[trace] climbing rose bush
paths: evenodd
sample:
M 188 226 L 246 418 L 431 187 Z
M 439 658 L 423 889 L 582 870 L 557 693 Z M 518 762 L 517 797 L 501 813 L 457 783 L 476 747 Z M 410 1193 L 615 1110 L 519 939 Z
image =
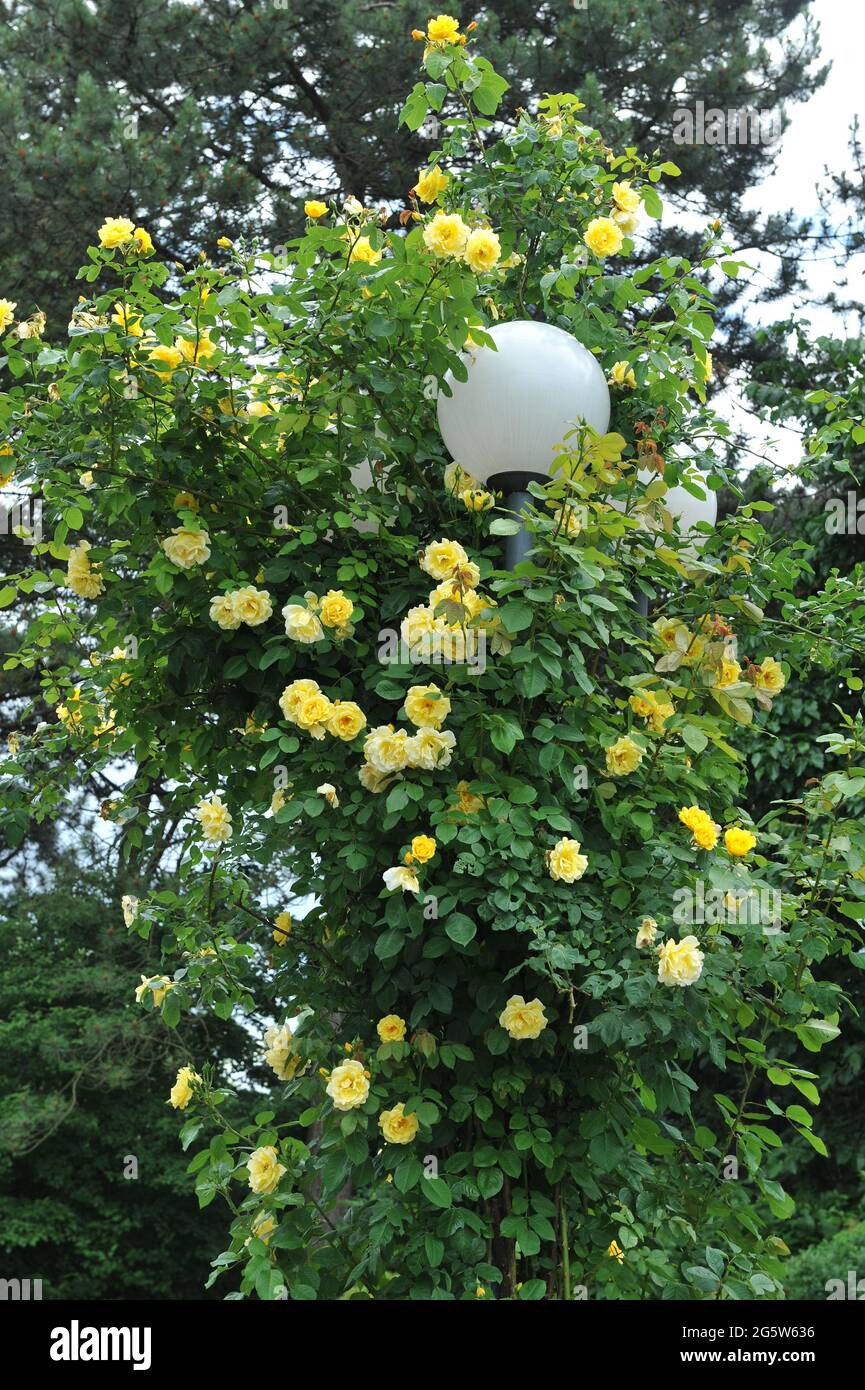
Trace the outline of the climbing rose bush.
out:
M 433 112 L 445 132 L 399 212 L 309 194 L 305 234 L 278 251 L 222 238 L 191 267 L 162 263 L 146 229 L 109 214 L 88 254 L 65 346 L 17 329 L 12 305 L 4 345 L 11 383 L 0 404 L 8 464 L 43 502 L 43 526 L 0 599 L 31 598 L 29 631 L 5 664 L 38 669 L 52 718 L 12 747 L 4 769 L 12 840 L 60 808 L 75 779 L 122 767 L 125 789 L 102 807 L 121 856 L 146 848 L 152 875 L 123 883 L 126 928 L 160 944 L 165 973 L 143 979 L 130 1008 L 158 1009 L 170 1029 L 191 1012 L 244 1018 L 273 1077 L 257 1096 L 215 1056 L 190 1056 L 170 1092 L 199 1203 L 226 1202 L 226 1247 L 212 1262 L 229 1298 L 781 1298 L 785 1221 L 794 1204 L 773 1175 L 772 1154 L 794 1130 L 818 1150 L 816 1052 L 837 1035 L 845 1001 L 821 968 L 857 947 L 865 897 L 865 836 L 848 803 L 863 789 L 861 719 L 824 734 L 838 769 L 755 826 L 736 735 L 815 664 L 850 681 L 863 619 L 843 581 L 801 604 L 794 594 L 807 557 L 759 524 L 763 503 L 736 507 L 736 478 L 722 467 L 726 429 L 711 410 L 712 286 L 742 270 L 713 225 L 696 266 L 677 256 L 635 261 L 640 226 L 663 210 L 658 186 L 677 166 L 606 144 L 573 94 L 546 95 L 509 125 L 495 115 L 506 85 L 448 15 L 419 32 L 422 73 L 400 117 L 414 131 Z M 493 325 L 530 317 L 563 327 L 595 355 L 610 383 L 613 419 L 603 438 L 575 420 L 546 484 L 531 484 L 530 556 L 505 570 L 502 539 L 519 527 L 503 499 L 446 456 L 436 424 L 435 396 L 493 346 Z M 683 536 L 664 500 L 676 483 L 699 496 L 726 483 L 733 508 L 715 528 Z M 261 889 L 265 871 L 279 875 L 280 897 Z

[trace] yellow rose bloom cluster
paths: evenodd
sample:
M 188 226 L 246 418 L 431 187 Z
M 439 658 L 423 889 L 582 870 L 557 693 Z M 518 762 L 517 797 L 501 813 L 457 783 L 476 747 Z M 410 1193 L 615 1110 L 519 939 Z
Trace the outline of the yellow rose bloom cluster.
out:
M 624 240 L 623 233 L 619 225 L 609 217 L 599 217 L 591 220 L 588 225 L 584 235 L 585 242 L 597 257 L 601 259 L 617 254 L 620 250 Z
M 379 1124 L 384 1138 L 387 1142 L 397 1144 L 407 1144 L 413 1141 L 417 1134 L 419 1126 L 419 1122 L 415 1112 L 405 1116 L 404 1109 L 404 1103 L 400 1102 L 390 1110 L 382 1112 L 379 1118 Z
M 193 530 L 187 527 L 177 527 L 161 543 L 162 548 L 170 562 L 181 569 L 189 569 L 207 561 L 211 553 L 208 531 L 202 530 Z
M 692 831 L 693 839 L 697 846 L 705 850 L 713 850 L 717 844 L 720 833 L 720 828 L 705 811 L 695 805 L 681 808 L 678 814 L 678 819 L 688 828 Z
M 264 1055 L 266 1063 L 272 1068 L 278 1078 L 285 1081 L 293 1079 L 298 1066 L 302 1060 L 300 1054 L 293 1051 L 293 1034 L 286 1023 L 281 1026 L 271 1025 L 266 1031 L 264 1037 L 265 1051 Z
M 675 708 L 664 692 L 642 689 L 629 697 L 629 704 L 632 710 L 640 717 L 645 719 L 654 732 L 662 732 L 668 719 L 675 713 Z
M 382 725 L 370 731 L 364 745 L 365 764 L 360 770 L 359 777 L 366 790 L 381 792 L 387 779 L 407 768 L 430 770 L 449 766 L 456 740 L 452 731 L 443 731 L 431 726 L 421 727 L 411 738 L 404 729 L 396 729 L 391 725 Z
M 144 228 L 136 228 L 130 219 L 107 217 L 98 231 L 99 244 L 105 249 L 113 249 L 126 246 L 138 250 L 140 254 L 149 254 L 153 248 L 152 240 Z
M 331 629 L 334 636 L 338 641 L 351 634 L 350 620 L 354 610 L 353 602 L 340 590 L 331 590 L 320 599 L 315 594 L 309 593 L 305 596 L 306 604 L 286 604 L 282 610 L 286 633 L 293 640 L 309 645 L 326 637 L 325 629 Z
M 189 1066 L 184 1066 L 178 1070 L 175 1082 L 170 1092 L 169 1101 L 173 1108 L 182 1110 L 186 1108 L 193 1097 L 193 1088 L 192 1083 L 201 1083 L 202 1078 Z
M 724 840 L 725 846 L 730 856 L 741 857 L 748 854 L 755 846 L 757 842 L 756 836 L 750 831 L 740 828 L 731 828 L 725 831 Z
M 690 935 L 677 942 L 670 938 L 658 950 L 658 981 L 666 986 L 688 986 L 696 982 L 702 972 L 704 957 L 696 937 Z
M 273 1146 L 265 1146 L 257 1149 L 252 1153 L 247 1163 L 249 1176 L 248 1181 L 252 1191 L 260 1195 L 268 1195 L 274 1191 L 287 1170 L 278 1160 L 277 1149 Z
M 377 1025 L 377 1032 L 381 1043 L 404 1041 L 406 1034 L 406 1022 L 396 1014 L 390 1014 L 380 1019 Z
M 519 1040 L 536 1039 L 547 1026 L 547 1021 L 543 1005 L 537 997 L 527 1003 L 522 995 L 513 995 L 508 1001 L 499 1018 L 499 1025 L 506 1030 L 510 1037 Z
M 629 736 L 622 736 L 613 744 L 606 749 L 606 770 L 609 775 L 622 776 L 632 773 L 639 765 L 643 756 L 643 751 Z
M 228 842 L 232 835 L 232 816 L 218 795 L 214 794 L 209 797 L 201 800 L 193 813 L 200 823 L 205 839 L 212 843 Z
M 356 1060 L 350 1060 L 338 1066 L 331 1072 L 326 1091 L 333 1102 L 335 1110 L 348 1111 L 363 1105 L 368 1097 L 370 1088 L 369 1081 L 362 1063 Z
M 366 726 L 366 716 L 354 701 L 331 701 L 314 680 L 301 679 L 293 682 L 283 690 L 279 700 L 280 708 L 285 718 L 318 740 L 324 739 L 326 732 L 344 741 L 351 741 Z
M 501 244 L 498 235 L 488 227 L 469 228 L 459 213 L 447 213 L 438 210 L 424 228 L 423 235 L 424 246 L 437 258 L 450 258 L 463 261 L 478 275 L 496 268 L 501 256 Z
M 209 615 L 223 630 L 236 630 L 242 624 L 254 627 L 266 622 L 272 615 L 273 610 L 271 597 L 267 591 L 258 589 L 252 586 L 245 586 L 240 589 L 227 593 L 214 596 L 211 600 Z
M 70 551 L 67 564 L 67 586 L 80 597 L 92 599 L 101 595 L 104 590 L 104 581 L 99 571 L 100 567 L 91 565 L 88 553 L 91 548 L 89 541 L 83 540 Z
M 581 845 L 579 841 L 569 838 L 563 838 L 545 855 L 550 876 L 555 880 L 572 883 L 580 879 L 588 868 L 588 857 L 581 852 Z

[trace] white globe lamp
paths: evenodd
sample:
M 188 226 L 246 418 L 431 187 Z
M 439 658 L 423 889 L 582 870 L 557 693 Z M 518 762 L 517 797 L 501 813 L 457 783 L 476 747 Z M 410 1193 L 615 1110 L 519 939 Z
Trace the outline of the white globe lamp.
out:
M 478 346 L 463 354 L 468 374 L 464 383 L 448 373 L 437 401 L 438 424 L 445 444 L 454 460 L 493 491 L 504 492 L 509 509 L 520 513 L 530 500 L 527 490 L 531 481 L 545 482 L 565 436 L 583 421 L 600 434 L 607 432 L 610 415 L 610 397 L 604 373 L 594 356 L 575 337 L 556 326 L 526 319 L 493 326 L 489 331 L 496 347 Z M 512 568 L 530 547 L 525 530 L 507 540 L 505 564 Z

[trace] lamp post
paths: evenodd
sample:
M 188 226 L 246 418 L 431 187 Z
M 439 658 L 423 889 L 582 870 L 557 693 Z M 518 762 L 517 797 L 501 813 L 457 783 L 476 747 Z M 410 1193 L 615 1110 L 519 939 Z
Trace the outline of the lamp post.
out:
M 527 320 L 498 324 L 489 330 L 496 348 L 477 347 L 464 354 L 468 375 L 463 383 L 448 372 L 445 381 L 450 394 L 439 392 L 437 406 L 439 427 L 445 444 L 455 461 L 492 491 L 504 493 L 507 508 L 522 517 L 530 504 L 530 482 L 546 482 L 564 436 L 583 420 L 601 435 L 607 431 L 610 414 L 609 390 L 602 370 L 594 356 L 570 334 L 553 325 Z M 524 524 L 518 532 L 506 539 L 505 564 L 510 570 L 525 557 L 532 543 Z

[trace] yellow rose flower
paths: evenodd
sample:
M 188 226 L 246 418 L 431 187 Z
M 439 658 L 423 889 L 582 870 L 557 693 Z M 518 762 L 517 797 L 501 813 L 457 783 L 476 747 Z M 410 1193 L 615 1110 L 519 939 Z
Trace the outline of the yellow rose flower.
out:
M 325 782 L 319 785 L 316 789 L 317 794 L 322 795 L 332 809 L 338 809 L 340 802 L 335 787 L 330 783 Z
M 740 857 L 748 854 L 755 846 L 757 842 L 756 836 L 749 831 L 741 828 L 731 828 L 725 831 L 724 839 L 725 847 L 731 856 Z
M 275 919 L 272 937 L 277 947 L 284 946 L 287 942 L 288 937 L 291 933 L 293 924 L 291 914 L 287 911 L 281 911 Z
M 574 839 L 562 838 L 546 856 L 549 874 L 553 879 L 571 883 L 580 879 L 588 866 L 588 857 L 581 853 L 581 843 Z
M 303 697 L 297 705 L 295 721 L 298 726 L 317 740 L 323 739 L 332 710 L 331 703 L 327 696 L 319 692 Z
M 642 919 L 642 921 L 636 935 L 635 944 L 637 948 L 647 947 L 653 945 L 658 931 L 657 924 L 653 918 L 647 916 Z
M 362 1106 L 368 1098 L 370 1087 L 362 1062 L 351 1060 L 339 1065 L 332 1071 L 325 1091 L 333 1102 L 335 1110 L 346 1111 Z
M 386 774 L 401 771 L 408 763 L 409 751 L 407 747 L 408 739 L 405 729 L 394 730 L 391 725 L 382 725 L 372 730 L 367 736 L 364 746 L 364 755 L 367 762 L 378 772 Z
M 427 37 L 431 43 L 451 44 L 457 41 L 459 34 L 459 21 L 447 15 L 442 14 L 428 21 L 427 32 Z
M 175 346 L 185 360 L 195 367 L 210 357 L 217 351 L 217 345 L 204 333 L 194 340 L 183 337 L 176 338 Z
M 726 658 L 722 658 L 719 664 L 716 675 L 716 684 L 719 689 L 738 683 L 741 678 L 741 666 L 737 661 Z
M 615 1239 L 610 1244 L 606 1252 L 609 1257 L 618 1261 L 621 1265 L 624 1260 L 624 1252 Z
M 441 731 L 433 727 L 421 727 L 417 733 L 406 741 L 407 765 L 412 768 L 427 770 L 440 769 L 449 766 L 456 741 L 455 736 L 451 730 Z
M 619 252 L 623 242 L 623 234 L 620 228 L 613 220 L 604 216 L 590 220 L 584 236 L 584 240 L 591 250 L 601 259 Z
M 295 723 L 298 708 L 302 700 L 312 695 L 321 693 L 317 682 L 309 679 L 301 679 L 293 682 L 283 690 L 279 700 L 280 709 L 287 720 Z
M 101 595 L 104 590 L 104 581 L 100 573 L 101 565 L 92 566 L 88 554 L 91 547 L 89 541 L 83 540 L 70 551 L 67 563 L 67 586 L 80 597 L 92 599 Z
M 678 819 L 692 831 L 694 840 L 698 846 L 706 850 L 711 850 L 715 848 L 720 832 L 720 827 L 714 823 L 709 815 L 696 806 L 681 808 L 678 814 Z
M 622 386 L 632 389 L 636 388 L 636 380 L 634 371 L 629 366 L 628 361 L 622 360 L 613 364 L 607 379 L 610 385 Z
M 470 789 L 470 785 L 465 779 L 457 783 L 455 790 L 457 794 L 456 808 L 463 814 L 468 815 L 476 814 L 484 808 L 486 803 L 484 798 L 473 794 Z
M 388 1111 L 383 1111 L 379 1118 L 379 1124 L 384 1138 L 388 1143 L 407 1144 L 413 1141 L 418 1131 L 419 1123 L 416 1113 L 412 1113 L 408 1115 L 404 1115 L 404 1103 L 400 1102 Z
M 286 635 L 296 641 L 306 644 L 311 644 L 323 639 L 325 634 L 321 622 L 316 613 L 306 606 L 299 604 L 286 604 L 281 611 L 284 619 Z
M 404 705 L 406 715 L 418 728 L 432 728 L 439 729 L 450 711 L 451 705 L 450 699 L 440 691 L 435 682 L 425 686 L 413 686 L 409 689 Z
M 161 542 L 161 546 L 170 562 L 179 568 L 188 569 L 207 561 L 211 553 L 209 542 L 210 538 L 206 530 L 195 530 L 185 527 L 173 528 L 172 534 Z
M 213 793 L 209 798 L 202 799 L 192 814 L 199 820 L 205 839 L 211 842 L 224 842 L 230 839 L 232 835 L 232 816 L 218 795 Z
M 695 983 L 702 972 L 704 957 L 696 937 L 690 935 L 677 942 L 671 939 L 658 948 L 658 981 L 664 985 L 684 987 Z
M 439 210 L 426 225 L 423 232 L 424 245 L 437 257 L 463 257 L 469 236 L 469 229 L 458 213 L 448 214 Z
M 4 331 L 14 319 L 14 312 L 17 306 L 17 302 L 10 301 L 4 298 L 0 298 L 0 332 Z
M 403 1041 L 406 1036 L 406 1022 L 396 1014 L 390 1014 L 380 1019 L 377 1025 L 377 1030 L 379 1038 L 382 1043 Z
M 445 580 L 453 575 L 455 570 L 461 569 L 469 563 L 467 554 L 459 542 L 444 539 L 437 542 L 432 542 L 427 545 L 420 558 L 420 568 L 436 580 Z
M 436 853 L 437 845 L 435 838 L 422 834 L 414 837 L 411 842 L 411 854 L 413 859 L 420 864 L 424 864 L 430 861 Z
M 169 345 L 159 344 L 148 351 L 148 359 L 151 363 L 162 364 L 168 369 L 164 372 L 157 373 L 162 380 L 168 380 L 172 372 L 180 366 L 183 360 L 181 352 L 175 347 Z
M 475 273 L 481 273 L 493 269 L 500 260 L 501 252 L 501 246 L 499 238 L 490 228 L 478 228 L 470 232 L 465 245 L 464 260 Z
M 330 590 L 320 601 L 318 613 L 322 624 L 327 627 L 343 627 L 350 619 L 353 612 L 353 602 L 345 596 L 342 590 Z
M 623 776 L 632 773 L 639 765 L 643 756 L 643 751 L 629 736 L 622 736 L 615 743 L 606 749 L 606 769 L 608 774 L 615 776 Z
M 126 218 L 115 218 L 107 217 L 98 231 L 98 237 L 101 247 L 111 249 L 124 245 L 133 240 L 135 233 L 134 223 Z
M 248 1245 L 250 1240 L 254 1238 L 262 1240 L 265 1245 L 269 1244 L 270 1239 L 276 1227 L 276 1223 L 273 1216 L 266 1213 L 262 1213 L 257 1216 L 253 1225 L 251 1236 L 245 1241 L 245 1245 Z
M 427 203 L 433 203 L 448 184 L 450 178 L 437 166 L 433 166 L 420 172 L 414 190 L 420 200 Z
M 495 498 L 493 494 L 483 489 L 467 489 L 460 493 L 460 498 L 468 511 L 475 512 L 481 512 L 491 509 L 495 503 Z
M 233 245 L 233 241 L 229 238 L 223 235 L 218 238 L 216 244 L 222 249 L 230 249 Z
M 252 586 L 246 586 L 234 592 L 231 596 L 234 607 L 241 621 L 252 627 L 260 625 L 269 619 L 273 612 L 271 597 L 267 591 L 257 589 Z
M 623 181 L 614 183 L 611 190 L 613 201 L 618 209 L 626 213 L 633 213 L 639 210 L 641 201 L 640 196 L 631 186 L 630 180 Z
M 111 316 L 111 320 L 125 335 L 138 337 L 142 336 L 141 316 L 137 314 L 122 302 L 117 302 L 114 307 L 115 311 Z
M 527 1003 L 522 995 L 514 995 L 508 1001 L 498 1020 L 501 1027 L 505 1029 L 512 1038 L 520 1040 L 536 1039 L 547 1026 L 547 1021 L 542 1003 L 537 997 Z
M 399 889 L 404 892 L 418 893 L 420 889 L 420 884 L 415 870 L 407 866 L 396 866 L 385 871 L 382 875 L 387 890 L 393 892 Z
M 366 716 L 356 703 L 352 701 L 337 701 L 332 704 L 332 711 L 327 723 L 327 731 L 332 735 L 344 741 L 350 741 L 355 738 L 360 731 L 366 724 Z
M 202 1078 L 189 1066 L 184 1066 L 178 1070 L 175 1082 L 170 1092 L 169 1101 L 173 1108 L 182 1110 L 186 1108 L 193 1097 L 192 1083 L 201 1083 Z
M 629 235 L 636 231 L 640 224 L 641 218 L 639 212 L 628 213 L 614 207 L 612 214 L 612 219 L 625 235 Z
M 135 1000 L 140 1003 L 145 993 L 151 993 L 154 1008 L 158 1008 L 169 991 L 174 988 L 174 982 L 164 976 L 147 977 L 141 974 L 141 984 L 135 988 Z
M 152 240 L 149 233 L 143 227 L 137 227 L 134 231 L 133 238 L 140 255 L 149 255 L 154 249 Z
M 364 788 L 374 794 L 381 794 L 389 784 L 391 779 L 391 774 L 381 772 L 368 763 L 363 763 L 358 772 L 358 779 Z
M 766 657 L 755 670 L 755 683 L 758 689 L 763 689 L 774 695 L 778 694 L 784 687 L 787 680 L 778 662 L 773 657 Z
M 286 1023 L 280 1026 L 272 1025 L 266 1030 L 264 1037 L 265 1049 L 264 1057 L 266 1062 L 280 1079 L 286 1081 L 292 1080 L 301 1061 L 301 1056 L 293 1051 L 293 1034 Z
M 349 258 L 352 262 L 357 261 L 370 264 L 376 264 L 382 259 L 382 251 L 374 249 L 368 237 L 359 235 L 352 245 Z
M 267 1195 L 275 1190 L 281 1178 L 287 1170 L 278 1160 L 277 1149 L 273 1146 L 265 1146 L 257 1149 L 252 1153 L 247 1163 L 249 1178 L 249 1185 L 252 1191 L 260 1195 Z
M 241 618 L 234 602 L 234 595 L 226 593 L 214 596 L 210 601 L 209 614 L 211 620 L 215 622 L 224 630 L 236 630 L 241 624 Z
M 327 211 L 327 205 L 323 202 L 312 199 L 304 202 L 304 212 L 307 217 L 311 219 L 318 219 L 325 215 Z
M 121 907 L 126 927 L 130 928 L 134 923 L 137 918 L 139 909 L 139 899 L 131 895 L 123 895 L 121 901 Z

